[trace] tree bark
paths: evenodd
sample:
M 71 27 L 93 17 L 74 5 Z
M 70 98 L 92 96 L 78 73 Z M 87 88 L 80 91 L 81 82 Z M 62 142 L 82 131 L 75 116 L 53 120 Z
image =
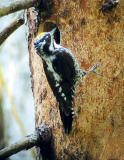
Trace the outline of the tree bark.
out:
M 46 6 L 42 9 L 37 18 L 33 15 L 34 13 L 30 8 L 28 11 L 29 39 L 29 47 L 30 65 L 32 81 L 32 89 L 34 97 L 35 107 L 36 126 L 37 126 L 44 122 L 51 126 L 52 129 L 56 159 L 63 160 L 87 160 L 123 160 L 124 156 L 124 141 L 123 143 L 124 135 L 124 103 L 123 99 L 124 91 L 123 87 L 124 77 L 123 55 L 124 49 L 124 31 L 123 33 L 124 25 L 124 2 L 120 1 L 117 7 L 110 12 L 104 14 L 98 10 L 103 5 L 103 1 L 93 0 L 78 0 L 76 1 L 72 0 L 68 1 L 64 0 L 54 0 L 53 7 L 48 7 L 53 4 L 48 0 Z M 37 34 L 39 35 L 41 32 L 49 30 L 54 23 L 59 28 L 61 35 L 61 44 L 72 51 L 78 62 L 82 70 L 87 70 L 92 66 L 94 62 L 99 62 L 101 66 L 98 70 L 103 76 L 101 77 L 92 73 L 83 78 L 78 84 L 75 91 L 74 106 L 74 110 L 76 115 L 73 124 L 71 134 L 67 135 L 64 132 L 59 112 L 58 105 L 47 81 L 43 68 L 41 59 L 35 52 L 33 46 L 33 41 Z

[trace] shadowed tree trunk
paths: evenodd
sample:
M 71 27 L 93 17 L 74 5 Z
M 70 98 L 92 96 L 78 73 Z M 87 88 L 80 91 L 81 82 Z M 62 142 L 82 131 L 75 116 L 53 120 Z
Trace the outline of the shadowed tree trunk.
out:
M 43 1 L 39 8 L 35 13 L 33 9 L 29 9 L 27 14 L 29 29 L 29 37 L 28 39 L 29 47 L 30 65 L 32 81 L 32 89 L 34 97 L 35 107 L 36 126 L 37 126 L 44 122 L 52 127 L 53 137 L 53 146 L 55 151 L 56 159 L 63 160 L 123 160 L 124 158 L 124 96 L 124 90 L 123 86 L 124 80 L 124 67 L 123 63 L 124 59 L 124 22 L 124 4 L 123 0 L 120 1 L 116 8 L 107 13 L 99 12 L 99 8 L 103 5 L 104 1 L 100 0 L 76 0 L 78 1 L 70 0 L 71 1 L 63 0 L 56 0 L 52 1 L 49 0 Z M 97 71 L 103 75 L 99 76 L 92 73 L 81 79 L 75 90 L 75 96 L 73 105 L 75 113 L 75 119 L 73 120 L 72 131 L 69 135 L 64 134 L 63 126 L 61 121 L 57 102 L 49 86 L 44 72 L 41 58 L 34 52 L 33 43 L 34 38 L 42 32 L 51 30 L 55 25 L 59 28 L 61 35 L 61 44 L 65 47 L 72 51 L 78 62 L 81 69 L 88 70 L 95 62 L 99 62 L 100 66 Z M 39 14 L 36 16 L 36 12 Z

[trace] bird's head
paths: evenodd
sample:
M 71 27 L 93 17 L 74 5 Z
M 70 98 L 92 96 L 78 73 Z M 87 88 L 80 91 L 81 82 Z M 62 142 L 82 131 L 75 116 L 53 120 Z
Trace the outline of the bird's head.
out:
M 49 32 L 44 32 L 41 37 L 35 39 L 34 42 L 34 47 L 36 51 L 39 56 L 42 56 L 42 54 L 49 54 L 49 53 L 51 50 L 53 46 L 54 40 L 54 36 L 56 29 L 55 27 L 54 29 L 53 29 Z

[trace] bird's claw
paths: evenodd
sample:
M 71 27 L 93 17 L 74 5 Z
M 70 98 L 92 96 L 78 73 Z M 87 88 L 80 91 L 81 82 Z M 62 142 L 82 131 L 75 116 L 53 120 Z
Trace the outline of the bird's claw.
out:
M 91 69 L 86 72 L 87 75 L 88 73 L 92 72 L 100 76 L 102 75 L 94 70 L 97 69 L 100 65 L 98 62 L 94 64 Z

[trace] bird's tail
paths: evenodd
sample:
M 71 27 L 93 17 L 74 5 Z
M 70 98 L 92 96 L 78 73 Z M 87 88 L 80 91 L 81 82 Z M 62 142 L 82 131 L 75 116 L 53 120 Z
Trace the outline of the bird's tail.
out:
M 73 116 L 73 112 L 70 112 L 70 114 L 66 115 L 64 111 L 61 109 L 60 108 L 60 113 L 62 122 L 64 127 L 65 133 L 69 134 L 71 132 L 72 126 Z

